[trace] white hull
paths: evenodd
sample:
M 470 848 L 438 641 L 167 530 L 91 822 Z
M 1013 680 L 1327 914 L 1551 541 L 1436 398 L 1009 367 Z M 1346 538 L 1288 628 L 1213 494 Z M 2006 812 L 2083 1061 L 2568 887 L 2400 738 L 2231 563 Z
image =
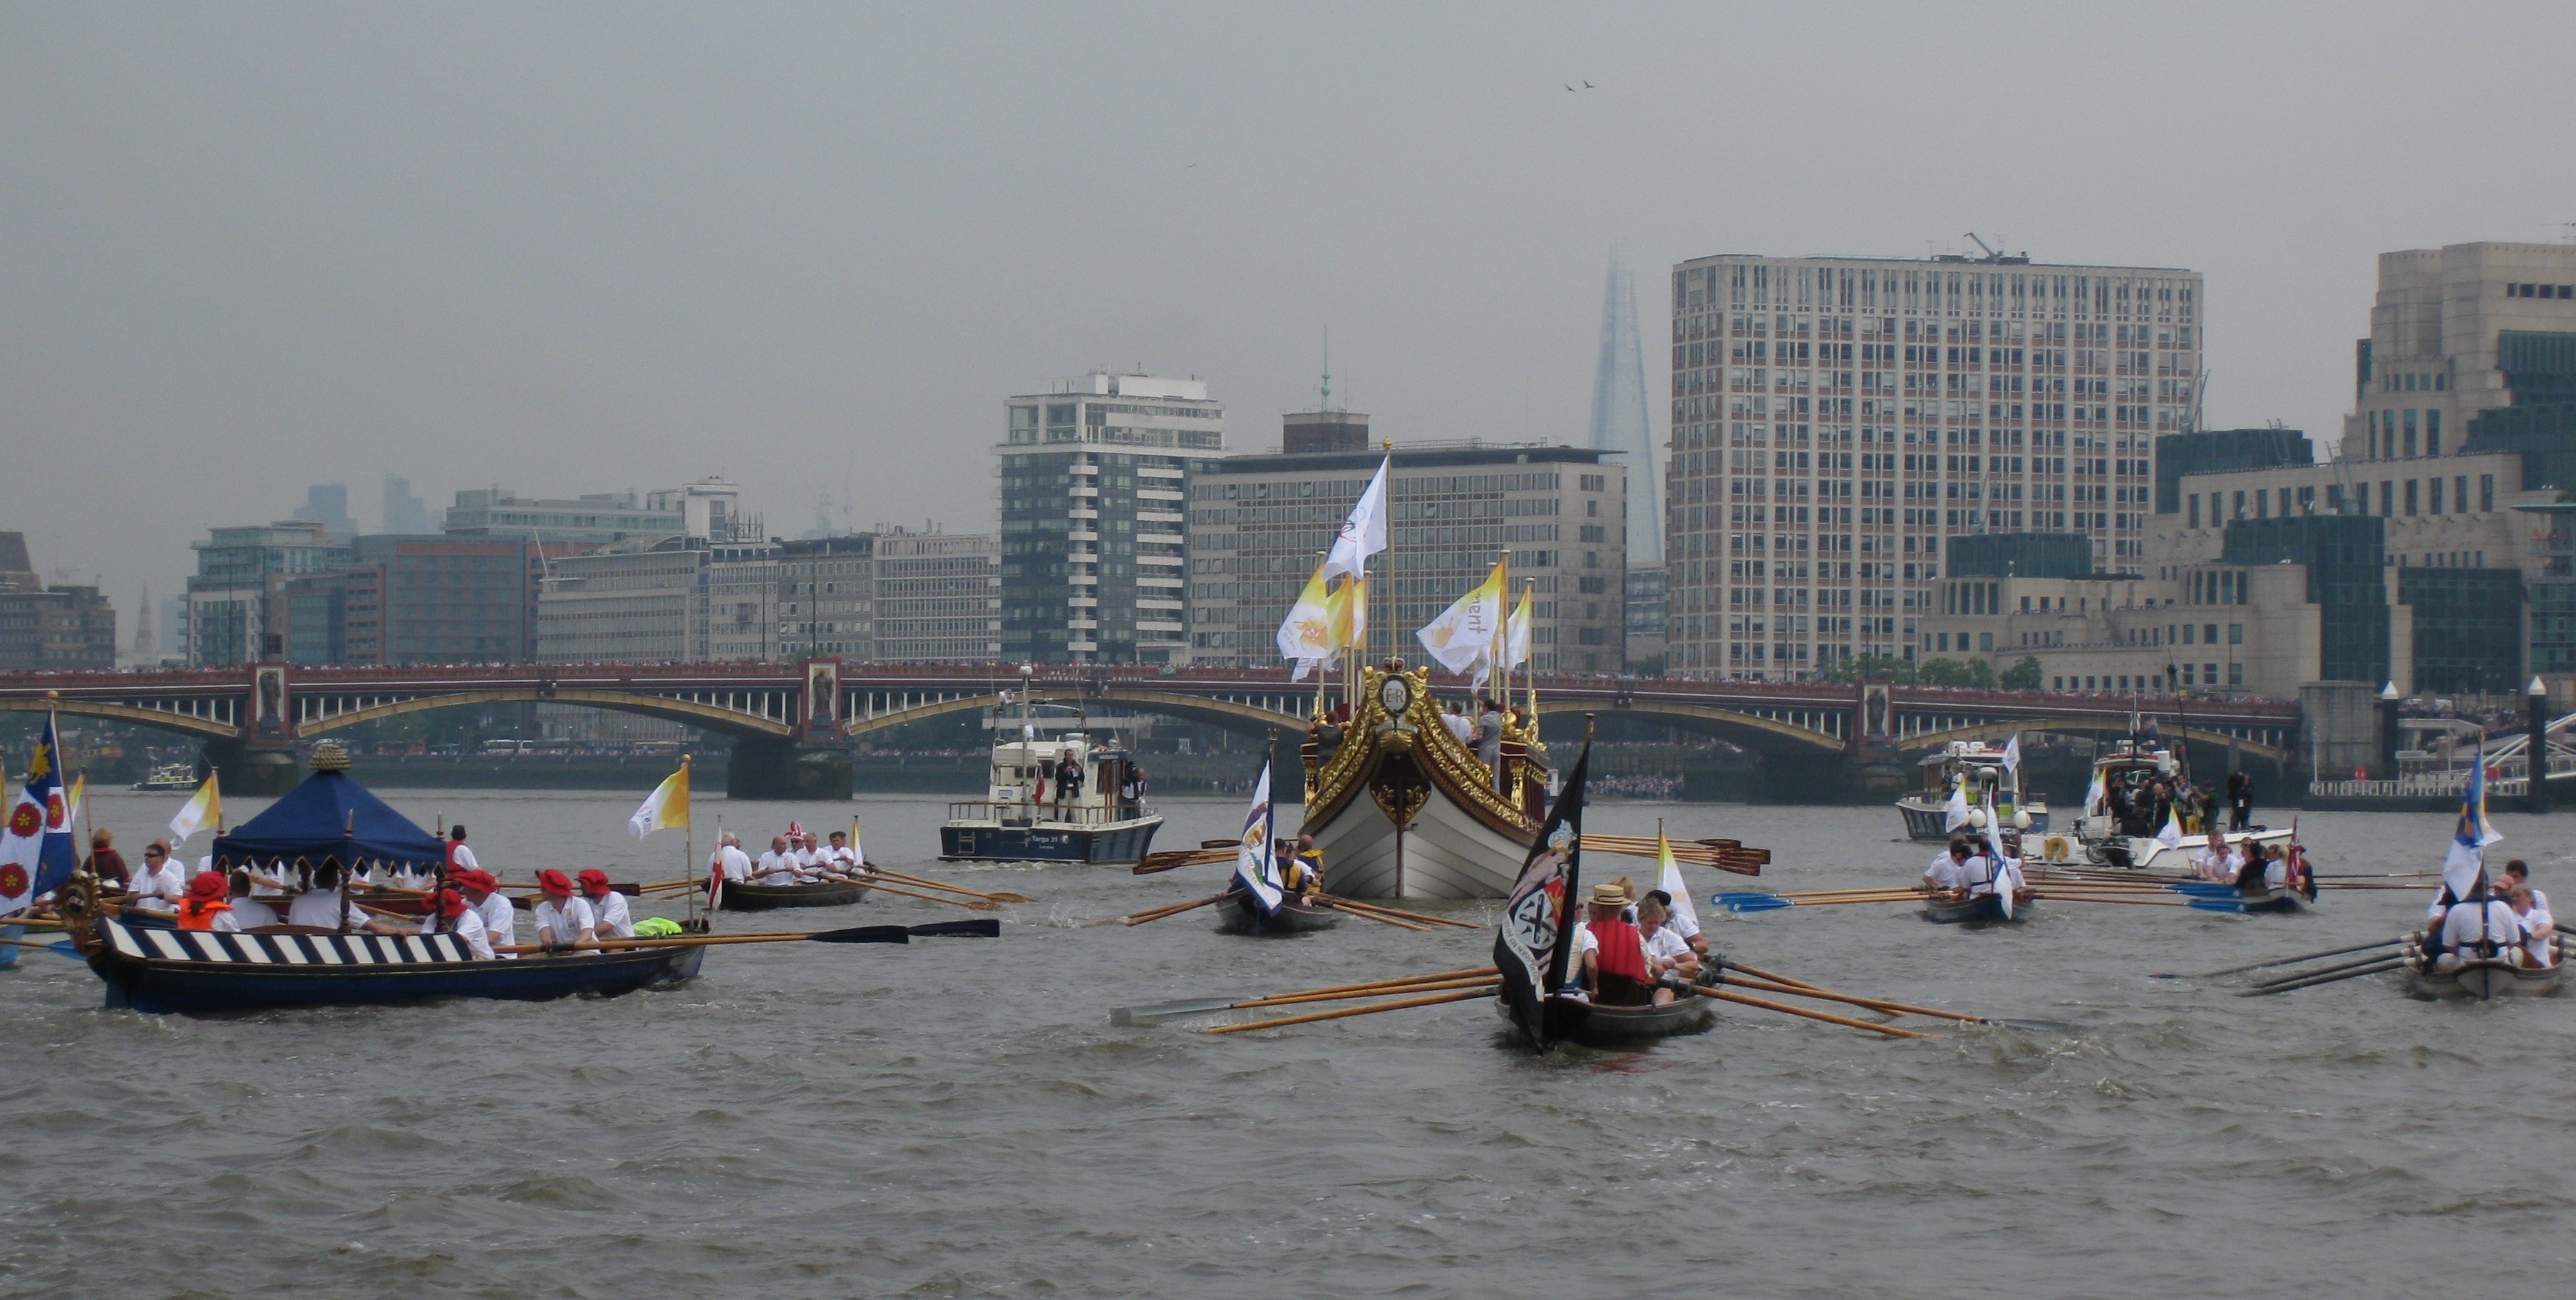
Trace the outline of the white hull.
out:
M 1507 897 L 1527 855 L 1529 847 L 1489 827 L 1433 789 L 1403 838 L 1400 882 L 1395 827 L 1382 810 L 1366 796 L 1354 799 L 1329 823 L 1303 828 L 1314 836 L 1325 861 L 1325 890 L 1335 895 L 1362 899 L 1483 899 Z
M 2195 873 L 2194 858 L 2206 849 L 2206 837 L 2186 837 L 2177 845 L 2169 846 L 2154 838 L 2118 836 L 2106 843 L 2086 843 L 2087 855 L 2097 864 L 2129 867 L 2142 870 L 2187 875 Z M 2260 847 L 2287 846 L 2291 840 L 2291 830 L 2282 829 L 2228 834 L 2225 841 L 2233 847 L 2241 838 L 2251 837 Z M 2106 851 L 2114 845 L 2125 848 L 2129 861 L 2119 862 L 2116 854 Z

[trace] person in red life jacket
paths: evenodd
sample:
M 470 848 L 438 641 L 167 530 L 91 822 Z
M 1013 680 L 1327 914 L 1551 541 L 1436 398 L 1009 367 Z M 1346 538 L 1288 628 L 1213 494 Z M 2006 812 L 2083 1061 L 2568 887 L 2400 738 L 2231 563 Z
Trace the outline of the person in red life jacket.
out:
M 1588 920 L 1575 930 L 1582 980 L 1595 1002 L 1608 1006 L 1650 1005 L 1657 992 L 1650 971 L 1650 955 L 1637 927 L 1620 918 L 1631 902 L 1624 888 L 1615 882 L 1597 885 L 1587 900 Z
M 177 910 L 176 925 L 181 930 L 237 932 L 240 928 L 227 899 L 227 885 L 224 875 L 210 871 L 200 873 L 191 880 Z
M 490 960 L 496 957 L 480 912 L 468 901 L 460 890 L 451 887 L 439 889 L 429 897 L 427 911 L 418 928 L 423 935 L 450 934 L 465 946 L 472 960 Z
M 472 850 L 466 844 L 466 829 L 461 823 L 450 827 L 449 840 L 444 852 L 446 874 L 449 879 L 455 879 L 460 872 L 480 869 Z
M 596 937 L 603 940 L 613 938 L 631 939 L 636 936 L 626 899 L 615 891 L 606 873 L 594 868 L 580 871 L 576 879 L 586 900 L 592 909 Z

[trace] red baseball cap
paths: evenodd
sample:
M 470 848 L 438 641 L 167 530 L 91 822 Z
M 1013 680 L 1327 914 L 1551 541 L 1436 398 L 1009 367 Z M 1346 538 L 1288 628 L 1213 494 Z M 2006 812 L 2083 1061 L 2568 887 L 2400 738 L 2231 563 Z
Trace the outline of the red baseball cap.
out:
M 572 882 L 562 871 L 555 869 L 546 869 L 537 872 L 537 881 L 542 891 L 556 895 L 569 896 L 575 891 Z
M 577 878 L 585 894 L 595 897 L 604 896 L 612 891 L 609 879 L 604 871 L 595 868 L 582 870 Z

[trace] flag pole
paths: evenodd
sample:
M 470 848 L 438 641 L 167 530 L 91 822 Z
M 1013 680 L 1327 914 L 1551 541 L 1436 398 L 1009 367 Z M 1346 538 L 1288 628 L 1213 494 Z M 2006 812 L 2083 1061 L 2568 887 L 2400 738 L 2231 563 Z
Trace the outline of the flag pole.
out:
M 1387 496 L 1385 502 L 1387 535 L 1382 568 L 1387 587 L 1389 654 L 1390 664 L 1396 659 L 1399 646 L 1397 623 L 1399 618 L 1396 567 L 1397 544 L 1399 531 L 1395 484 L 1392 476 L 1391 459 L 1394 443 L 1393 439 L 1383 439 L 1381 445 L 1385 458 L 1383 465 L 1387 475 Z
M 684 790 L 684 814 L 689 814 L 684 822 L 684 859 L 683 878 L 693 878 L 694 858 L 693 783 L 687 779 L 692 757 L 685 752 L 681 755 Z M 688 920 L 694 922 L 697 918 L 697 890 L 691 889 L 687 909 Z

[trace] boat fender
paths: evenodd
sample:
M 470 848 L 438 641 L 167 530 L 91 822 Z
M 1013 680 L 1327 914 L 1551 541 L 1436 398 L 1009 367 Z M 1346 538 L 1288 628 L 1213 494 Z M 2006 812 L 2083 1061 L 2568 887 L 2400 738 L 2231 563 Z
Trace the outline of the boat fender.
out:
M 682 926 L 671 918 L 655 916 L 637 920 L 632 928 L 638 938 L 679 936 L 684 933 Z

